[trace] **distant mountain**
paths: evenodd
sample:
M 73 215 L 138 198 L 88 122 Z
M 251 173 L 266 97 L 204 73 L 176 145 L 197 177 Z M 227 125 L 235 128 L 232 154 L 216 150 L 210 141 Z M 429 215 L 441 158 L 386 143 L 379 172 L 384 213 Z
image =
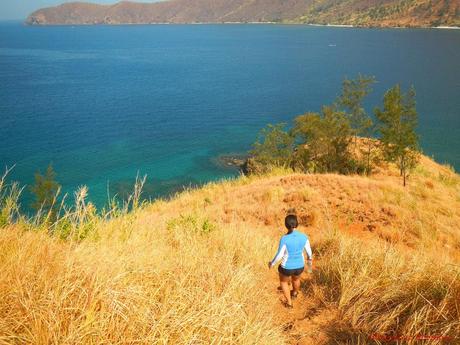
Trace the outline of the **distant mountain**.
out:
M 154 3 L 140 3 L 123 1 L 113 5 L 102 5 L 80 2 L 68 3 L 54 7 L 41 9 L 33 13 L 27 18 L 26 23 L 34 25 L 56 25 L 123 24 L 178 23 L 272 22 L 293 23 L 336 24 L 364 26 L 393 26 L 414 27 L 437 26 L 460 26 L 460 0 L 455 0 L 170 0 Z

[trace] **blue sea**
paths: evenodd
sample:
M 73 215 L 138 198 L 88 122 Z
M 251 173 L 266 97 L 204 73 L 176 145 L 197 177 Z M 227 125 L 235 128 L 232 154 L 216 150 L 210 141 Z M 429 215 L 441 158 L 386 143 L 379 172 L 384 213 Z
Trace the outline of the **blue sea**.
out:
M 89 186 L 90 199 L 100 206 L 107 200 L 107 193 L 124 195 L 131 187 L 137 173 L 148 176 L 145 197 L 164 196 L 188 186 L 237 175 L 237 170 L 217 164 L 218 155 L 244 152 L 250 148 L 259 129 L 268 123 L 289 122 L 299 114 L 320 109 L 321 105 L 331 103 L 338 95 L 343 77 L 355 77 L 358 73 L 374 75 L 378 81 L 367 103 L 368 111 L 380 105 L 384 91 L 397 83 L 416 86 L 421 145 L 425 153 L 460 170 L 460 30 L 410 29 L 367 29 L 316 27 L 297 25 L 191 25 L 29 27 L 17 22 L 2 22 L 0 29 L 0 167 L 15 165 L 11 178 L 26 184 L 32 183 L 34 173 L 52 163 L 65 193 L 71 193 L 81 185 Z M 26 189 L 24 203 L 31 201 Z

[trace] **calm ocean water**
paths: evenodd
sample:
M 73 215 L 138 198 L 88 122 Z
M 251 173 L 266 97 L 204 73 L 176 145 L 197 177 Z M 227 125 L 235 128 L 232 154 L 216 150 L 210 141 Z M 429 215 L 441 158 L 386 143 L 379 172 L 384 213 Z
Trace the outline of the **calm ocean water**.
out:
M 149 175 L 146 193 L 150 196 L 164 195 L 185 185 L 196 184 L 238 174 L 216 164 L 214 158 L 221 154 L 245 151 L 250 148 L 258 130 L 267 123 L 287 121 L 307 111 L 318 111 L 321 105 L 332 102 L 338 93 L 344 76 L 352 77 L 359 73 L 375 75 L 379 82 L 367 106 L 380 105 L 383 91 L 396 83 L 416 86 L 423 151 L 441 162 L 448 162 L 460 171 L 460 30 L 360 29 L 270 25 L 165 25 L 143 26 L 30 27 L 11 22 L 0 24 L 0 166 L 17 164 L 11 177 L 24 183 L 31 183 L 35 170 L 43 169 L 52 161 L 65 192 L 71 192 L 84 183 L 89 186 L 91 199 L 100 205 L 106 200 L 108 184 L 112 194 L 129 188 L 137 172 Z

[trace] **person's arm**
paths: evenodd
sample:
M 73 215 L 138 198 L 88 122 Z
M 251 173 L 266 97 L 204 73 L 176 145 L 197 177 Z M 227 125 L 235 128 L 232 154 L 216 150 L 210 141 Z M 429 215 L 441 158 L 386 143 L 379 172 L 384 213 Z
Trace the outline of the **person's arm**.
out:
M 308 238 L 307 239 L 304 248 L 305 251 L 307 255 L 307 269 L 308 273 L 312 273 L 313 268 L 312 261 L 312 252 L 310 244 Z
M 304 247 L 304 249 L 307 255 L 308 261 L 312 261 L 312 251 L 309 240 L 308 241 L 308 237 L 307 239 Z
M 274 258 L 269 263 L 269 268 L 271 268 L 279 261 L 280 261 L 285 254 L 286 250 L 286 246 L 283 242 L 281 239 L 278 248 L 278 250 Z

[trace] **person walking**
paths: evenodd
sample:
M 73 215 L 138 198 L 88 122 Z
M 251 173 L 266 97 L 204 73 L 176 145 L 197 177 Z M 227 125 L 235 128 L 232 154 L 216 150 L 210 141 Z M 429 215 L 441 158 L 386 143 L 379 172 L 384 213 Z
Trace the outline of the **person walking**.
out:
M 267 264 L 270 269 L 275 266 L 277 262 L 282 261 L 278 267 L 280 285 L 286 300 L 285 305 L 288 308 L 293 308 L 292 299 L 297 297 L 300 287 L 300 276 L 304 270 L 305 262 L 303 252 L 306 252 L 308 261 L 307 262 L 309 272 L 311 273 L 312 265 L 312 252 L 308 236 L 296 230 L 298 226 L 298 221 L 296 215 L 288 215 L 285 219 L 285 225 L 288 231 L 280 240 L 278 250 L 274 258 Z M 289 283 L 292 278 L 293 291 L 290 290 Z

